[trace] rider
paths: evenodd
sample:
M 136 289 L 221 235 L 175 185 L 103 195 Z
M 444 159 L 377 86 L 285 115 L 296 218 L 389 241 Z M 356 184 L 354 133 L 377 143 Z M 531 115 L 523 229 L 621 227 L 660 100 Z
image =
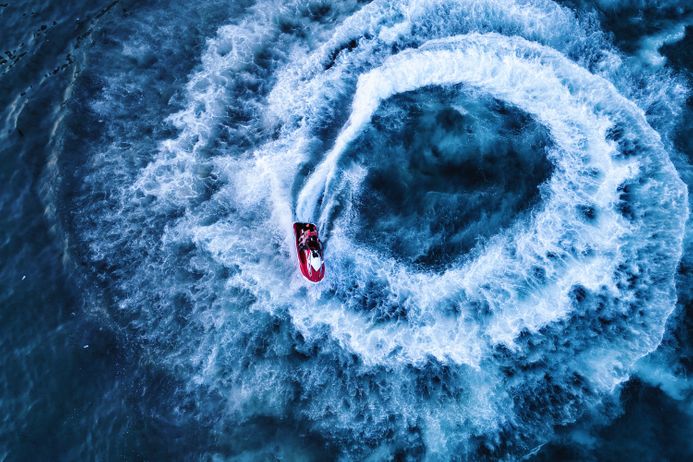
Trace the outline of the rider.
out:
M 313 250 L 317 250 L 319 247 L 319 242 L 317 239 L 316 235 L 310 225 L 306 225 L 303 229 L 300 237 L 299 238 L 299 248 L 302 250 L 306 248 Z
M 315 270 L 319 269 L 322 264 L 322 260 L 319 252 L 320 248 L 320 244 L 312 226 L 306 225 L 303 229 L 299 241 L 299 249 L 304 250 L 308 249 L 310 252 L 308 256 L 308 262 Z

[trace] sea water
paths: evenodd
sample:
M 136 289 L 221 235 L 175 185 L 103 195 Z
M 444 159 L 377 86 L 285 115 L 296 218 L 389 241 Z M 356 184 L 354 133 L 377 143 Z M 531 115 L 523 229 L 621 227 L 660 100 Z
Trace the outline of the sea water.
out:
M 613 460 L 632 458 L 682 460 L 691 455 L 690 269 L 687 232 L 690 137 L 691 8 L 681 1 L 594 2 L 533 0 L 245 1 L 122 2 L 0 2 L 0 179 L 0 301 L 0 460 Z M 300 278 L 293 252 L 292 221 L 317 222 L 325 247 L 327 276 L 315 286 Z

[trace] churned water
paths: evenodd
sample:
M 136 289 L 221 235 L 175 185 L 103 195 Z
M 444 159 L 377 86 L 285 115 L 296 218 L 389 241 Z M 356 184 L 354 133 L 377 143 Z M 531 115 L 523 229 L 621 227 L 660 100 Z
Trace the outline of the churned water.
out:
M 693 449 L 690 330 L 692 290 L 688 190 L 691 180 L 691 89 L 693 10 L 687 1 L 428 0 L 350 1 L 72 1 L 0 2 L 0 460 L 691 460 Z M 317 222 L 324 240 L 328 275 L 318 286 L 306 283 L 295 268 L 291 223 L 296 220 Z

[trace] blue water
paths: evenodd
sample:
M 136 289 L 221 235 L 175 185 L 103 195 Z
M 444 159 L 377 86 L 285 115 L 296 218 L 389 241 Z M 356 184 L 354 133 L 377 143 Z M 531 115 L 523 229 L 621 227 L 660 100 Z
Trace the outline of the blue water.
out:
M 693 9 L 684 1 L 425 0 L 359 1 L 76 1 L 0 3 L 0 454 L 0 460 L 688 460 L 692 459 L 691 320 L 693 263 L 687 222 L 691 168 Z M 306 283 L 295 268 L 290 224 L 295 220 L 318 222 L 325 245 L 327 276 L 318 286 Z

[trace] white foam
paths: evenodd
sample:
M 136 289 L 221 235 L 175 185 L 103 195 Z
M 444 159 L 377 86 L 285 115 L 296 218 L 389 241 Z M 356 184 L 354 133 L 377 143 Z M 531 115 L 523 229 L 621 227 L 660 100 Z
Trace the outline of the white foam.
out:
M 322 195 L 322 218 L 331 212 L 327 208 L 339 177 L 339 157 L 366 125 L 381 101 L 393 95 L 431 85 L 463 84 L 474 87 L 522 109 L 547 126 L 558 148 L 551 156 L 557 171 L 549 183 L 550 196 L 527 229 L 516 229 L 492 243 L 472 262 L 442 274 L 412 274 L 383 259 L 378 263 L 394 293 L 405 286 L 418 288 L 408 299 L 420 314 L 416 321 L 430 316 L 425 328 L 413 321 L 387 326 L 370 326 L 357 314 L 346 312 L 343 307 L 328 305 L 313 313 L 298 306 L 293 312 L 301 330 L 315 322 L 330 325 L 332 334 L 368 363 L 387 361 L 388 355 L 397 350 L 397 360 L 422 361 L 428 355 L 447 361 L 478 365 L 484 347 L 482 339 L 512 347 L 515 339 L 523 330 L 534 332 L 569 315 L 572 309 L 569 297 L 569 290 L 577 285 L 596 291 L 607 287 L 615 297 L 620 296 L 613 280 L 615 268 L 621 258 L 619 249 L 635 230 L 613 208 L 619 199 L 618 185 L 639 175 L 638 160 L 615 160 L 616 146 L 604 138 L 608 127 L 622 122 L 619 114 L 626 111 L 640 130 L 651 138 L 648 143 L 658 143 L 658 136 L 647 126 L 641 111 L 620 95 L 610 83 L 580 68 L 554 51 L 516 37 L 510 38 L 494 34 L 471 35 L 427 43 L 418 50 L 410 50 L 387 59 L 384 64 L 359 78 L 350 118 L 330 151 L 309 179 L 299 198 L 298 213 L 312 216 Z M 439 305 L 462 291 L 467 297 L 487 303 L 494 316 L 481 332 L 459 320 L 453 321 L 439 314 Z M 552 283 L 525 298 L 518 290 L 517 283 L 529 272 L 532 264 L 545 268 Z M 581 203 L 595 204 L 599 218 L 595 224 L 584 224 L 574 211 L 574 206 Z M 358 266 L 368 267 L 367 258 L 351 247 L 356 244 L 331 242 L 332 251 L 350 253 Z M 575 246 L 592 252 L 590 257 L 567 256 L 563 249 L 566 239 L 573 240 Z M 588 167 L 601 172 L 598 180 L 580 175 Z M 544 261 L 541 257 L 551 252 L 563 256 L 555 263 Z M 608 388 L 619 382 L 621 375 L 614 374 Z M 464 337 L 456 337 L 455 330 L 465 330 Z M 628 359 L 629 364 L 639 357 L 635 354 Z M 610 362 L 602 356 L 601 367 Z M 575 235 L 568 238 L 567 229 Z M 660 147 L 659 156 L 666 157 Z
M 678 42 L 684 38 L 686 27 L 693 23 L 693 17 L 687 20 L 676 24 L 658 33 L 644 37 L 640 42 L 640 49 L 638 53 L 641 59 L 647 64 L 653 66 L 663 66 L 666 62 L 666 57 L 661 54 L 658 50 L 664 45 Z
M 603 77 L 624 63 L 607 49 L 588 49 L 606 56 L 588 72 L 573 52 L 590 41 L 570 11 L 547 1 L 462 1 L 373 2 L 337 25 L 312 26 L 305 40 L 287 44 L 267 81 L 274 85 L 266 96 L 237 96 L 229 90 L 244 77 L 254 54 L 280 36 L 274 18 L 263 16 L 260 4 L 247 21 L 220 29 L 207 48 L 185 91 L 185 108 L 168 119 L 180 132 L 161 146 L 156 160 L 144 170 L 133 190 L 182 207 L 185 213 L 167 222 L 161 246 L 195 245 L 194 265 L 213 267 L 192 287 L 177 288 L 200 298 L 192 317 L 203 326 L 191 359 L 194 386 L 209 386 L 229 396 L 229 412 L 235 416 L 280 414 L 291 402 L 292 385 L 300 382 L 305 404 L 301 411 L 317 430 L 332 435 L 373 431 L 394 408 L 406 424 L 420 425 L 430 454 L 443 455 L 474 435 L 492 433 L 523 418 L 514 414 L 513 394 L 534 377 L 520 370 L 509 380 L 500 372 L 531 353 L 547 374 L 584 377 L 591 390 L 610 392 L 630 374 L 635 360 L 656 347 L 674 302 L 673 279 L 687 207 L 684 188 L 670 163 L 658 134 L 649 127 L 642 111 Z M 547 155 L 555 170 L 542 189 L 542 203 L 512 226 L 439 272 L 411 267 L 374 250 L 353 236 L 368 167 L 342 157 L 386 98 L 431 86 L 472 88 L 525 113 L 547 129 L 553 143 Z M 311 286 L 296 272 L 291 221 L 317 219 L 327 240 L 325 281 Z M 414 375 L 433 363 L 461 374 L 450 381 L 465 392 L 444 403 L 419 397 Z M 261 360 L 245 350 L 247 338 L 237 333 L 273 318 L 287 330 L 278 335 L 286 350 Z M 353 398 L 352 386 L 364 374 L 385 370 L 388 377 L 374 398 Z M 226 129 L 257 141 L 212 156 L 206 151 Z M 620 186 L 630 181 L 635 185 L 634 221 L 619 213 Z M 622 148 L 608 133 L 615 127 L 641 144 L 631 157 L 619 155 Z M 219 177 L 220 189 L 203 204 L 196 203 L 206 171 Z M 249 121 L 231 127 L 219 122 L 229 108 L 247 104 Z M 600 316 L 574 300 L 576 287 L 604 301 Z M 602 315 L 623 330 L 618 334 L 586 324 Z M 322 130 L 342 122 L 349 118 L 327 150 Z M 640 278 L 632 288 L 623 283 L 623 267 Z M 579 204 L 594 208 L 595 216 L 590 222 L 577 211 Z M 293 362 L 294 347 L 310 351 L 311 358 Z M 323 372 L 343 358 L 338 378 Z M 372 418 L 369 425 L 357 422 L 360 411 Z M 525 352 L 527 334 L 539 344 Z M 642 313 L 633 310 L 632 304 L 642 304 Z

